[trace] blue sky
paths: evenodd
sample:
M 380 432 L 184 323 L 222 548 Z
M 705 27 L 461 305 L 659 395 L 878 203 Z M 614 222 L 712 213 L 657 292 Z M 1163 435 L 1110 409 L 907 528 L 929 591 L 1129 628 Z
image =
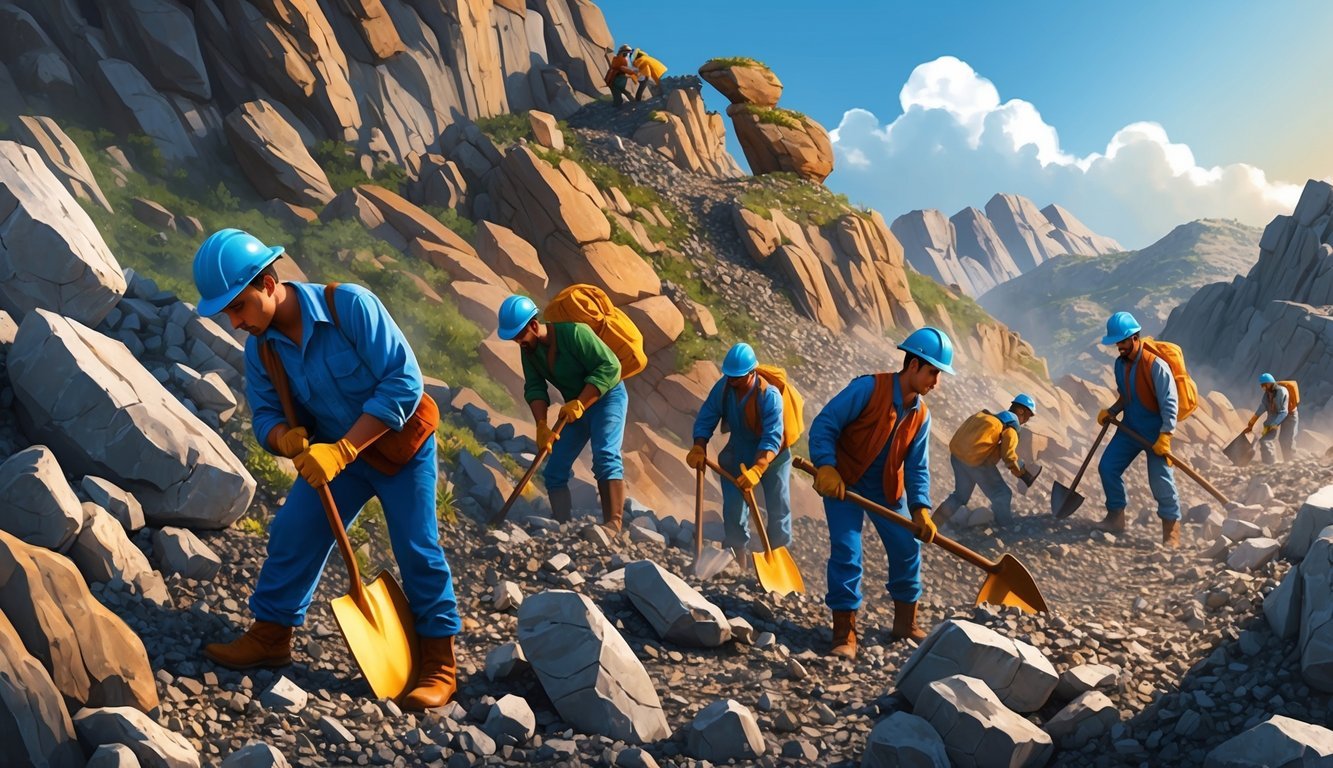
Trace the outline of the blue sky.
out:
M 786 85 L 780 106 L 805 112 L 832 131 L 850 110 L 863 110 L 858 123 L 840 132 L 838 166 L 827 185 L 881 210 L 889 220 L 911 208 L 981 206 L 991 191 L 1010 191 L 1066 205 L 1093 227 L 1138 248 L 1165 233 L 1174 217 L 1230 216 L 1261 225 L 1295 198 L 1294 188 L 1275 185 L 1333 176 L 1333 141 L 1324 139 L 1333 120 L 1327 35 L 1333 27 L 1333 3 L 1304 0 L 1261 3 L 1224 0 L 1209 3 L 963 2 L 736 2 L 681 0 L 657 4 L 605 0 L 599 4 L 617 41 L 633 44 L 664 60 L 672 74 L 686 74 L 713 56 L 745 55 L 767 62 Z M 904 157 L 923 153 L 904 144 L 904 137 L 922 137 L 926 124 L 941 130 L 942 115 L 921 115 L 895 133 L 883 130 L 905 113 L 899 97 L 915 70 L 946 55 L 964 63 L 948 70 L 969 92 L 994 86 L 1000 110 L 1017 99 L 1035 109 L 1018 109 L 1030 126 L 1032 113 L 1058 134 L 1058 149 L 1069 163 L 1106 152 L 1116 132 L 1139 123 L 1156 123 L 1164 134 L 1132 130 L 1124 136 L 1189 147 L 1190 156 L 1144 144 L 1087 175 L 1025 159 L 1021 147 L 988 148 L 997 134 L 981 135 L 985 114 L 950 112 L 962 124 L 973 118 L 970 144 L 929 147 L 933 163 L 909 164 Z M 1129 187 L 1136 173 L 1154 177 L 1153 156 L 1174 155 L 1168 164 L 1194 185 L 1165 185 L 1160 192 L 1173 198 L 1165 213 L 1156 203 L 1136 212 Z M 705 97 L 711 109 L 725 109 L 725 100 L 706 86 Z M 894 184 L 910 178 L 920 199 Z M 939 68 L 919 71 L 919 78 L 936 79 Z M 953 179 L 953 170 L 966 167 L 966 179 Z M 1264 171 L 1265 182 L 1254 182 L 1252 169 Z M 950 183 L 916 183 L 948 175 Z

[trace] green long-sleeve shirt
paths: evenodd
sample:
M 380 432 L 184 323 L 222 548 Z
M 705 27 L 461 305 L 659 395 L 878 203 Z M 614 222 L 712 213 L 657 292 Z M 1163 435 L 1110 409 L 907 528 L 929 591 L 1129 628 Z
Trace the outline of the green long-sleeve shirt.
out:
M 551 402 L 547 384 L 553 384 L 567 402 L 578 397 L 586 385 L 594 385 L 602 396 L 620 381 L 621 365 L 612 350 L 585 323 L 560 322 L 551 324 L 548 338 L 555 344 L 554 365 L 548 365 L 550 348 L 538 345 L 534 351 L 522 353 L 522 362 L 525 379 L 525 401 Z

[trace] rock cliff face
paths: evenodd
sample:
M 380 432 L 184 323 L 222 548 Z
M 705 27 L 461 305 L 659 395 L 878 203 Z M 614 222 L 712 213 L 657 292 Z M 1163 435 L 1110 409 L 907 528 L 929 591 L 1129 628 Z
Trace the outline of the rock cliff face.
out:
M 913 211 L 896 218 L 890 228 L 903 244 L 907 260 L 917 270 L 946 285 L 952 285 L 965 294 L 976 297 L 1058 255 L 1067 254 L 1094 256 L 1123 250 L 1116 241 L 1093 232 L 1066 210 L 1054 204 L 1039 210 L 1029 199 L 1016 195 L 997 194 L 985 205 L 985 213 L 969 206 L 946 220 L 942 212 L 933 209 Z
M 1258 260 L 1245 276 L 1204 286 L 1191 299 L 1171 312 L 1162 335 L 1190 350 L 1192 367 L 1197 366 L 1200 382 L 1225 391 L 1244 405 L 1257 400 L 1256 377 L 1266 370 L 1280 379 L 1297 379 L 1301 385 L 1301 410 L 1312 415 L 1323 411 L 1333 396 L 1333 237 L 1333 188 L 1326 181 L 1308 181 L 1293 213 L 1276 217 L 1264 230 L 1259 242 Z
M 253 103 L 264 102 L 309 145 L 311 137 L 350 142 L 369 158 L 373 145 L 402 166 L 410 154 L 437 151 L 444 129 L 461 119 L 539 108 L 563 118 L 602 91 L 603 52 L 614 44 L 599 8 L 586 0 L 535 0 L 527 4 L 489 0 L 407 3 L 396 0 L 206 0 L 185 4 L 164 0 L 89 4 L 68 1 L 21 0 L 0 10 L 0 65 L 17 87 L 14 99 L 0 99 L 0 118 L 35 112 L 86 115 L 97 123 L 104 117 L 118 130 L 148 135 L 171 163 L 206 157 L 229 143 L 241 155 L 255 140 L 244 131 L 224 130 L 224 125 L 255 123 Z M 301 199 L 275 195 L 301 205 Z

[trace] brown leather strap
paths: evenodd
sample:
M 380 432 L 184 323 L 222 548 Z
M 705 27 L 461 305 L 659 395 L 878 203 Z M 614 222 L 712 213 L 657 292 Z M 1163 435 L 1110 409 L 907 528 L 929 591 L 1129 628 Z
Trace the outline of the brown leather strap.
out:
M 341 283 L 336 282 L 332 282 L 325 285 L 324 291 L 324 295 L 328 310 L 335 327 L 340 329 L 340 324 L 335 301 L 335 292 Z

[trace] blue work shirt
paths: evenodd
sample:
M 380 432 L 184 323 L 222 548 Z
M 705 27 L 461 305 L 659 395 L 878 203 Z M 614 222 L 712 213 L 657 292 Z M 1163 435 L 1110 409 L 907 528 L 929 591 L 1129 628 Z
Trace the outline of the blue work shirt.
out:
M 309 432 L 312 442 L 334 442 L 343 437 L 363 413 L 376 417 L 392 430 L 400 431 L 419 404 L 423 391 L 422 373 L 411 347 L 379 299 L 365 287 L 342 284 L 334 292 L 339 325 L 335 326 L 324 300 L 324 285 L 292 282 L 284 284 L 298 296 L 301 314 L 302 337 L 299 345 L 271 326 L 263 335 L 247 339 L 245 348 L 246 392 L 253 415 L 253 430 L 260 445 L 271 451 L 266 438 L 273 428 L 286 421 L 275 389 L 260 358 L 260 345 L 272 339 L 290 383 L 293 397 Z
M 1143 403 L 1137 388 L 1132 399 L 1127 394 L 1126 381 L 1132 381 L 1137 375 L 1137 367 L 1142 361 L 1144 357 L 1141 351 L 1138 358 L 1128 365 L 1124 358 L 1117 357 L 1114 364 L 1114 372 L 1121 403 L 1118 407 L 1114 406 L 1110 410 L 1114 415 L 1127 410 L 1126 416 L 1138 424 L 1160 416 L 1161 420 L 1160 432 L 1174 432 L 1177 423 L 1178 399 L 1176 384 L 1169 365 L 1159 357 L 1155 359 L 1150 374 L 1153 382 L 1158 404 L 1158 411 L 1155 415 Z
M 735 389 L 729 386 L 725 377 L 717 382 L 702 405 L 694 423 L 693 438 L 707 440 L 711 437 L 720 420 L 725 419 L 734 437 L 745 435 L 751 440 L 758 440 L 757 451 L 778 453 L 781 449 L 784 430 L 782 397 L 776 386 L 767 386 L 759 393 L 759 377 L 755 376 L 755 386 L 738 397 Z M 750 428 L 744 415 L 748 401 L 756 396 L 762 399 L 757 403 L 762 434 L 756 436 Z
M 875 383 L 873 375 L 859 376 L 830 400 L 813 421 L 808 434 L 808 441 L 812 462 L 817 466 L 836 465 L 836 446 L 843 429 L 860 415 L 871 399 Z M 931 417 L 928 412 L 920 429 L 908 448 L 904 464 L 904 482 L 910 508 L 931 507 L 929 458 L 928 449 Z M 892 433 L 879 454 L 859 480 L 848 488 L 861 495 L 875 498 L 884 496 L 883 476 L 890 446 L 893 439 Z M 894 429 L 903 422 L 902 415 L 920 407 L 923 402 L 918 395 L 910 408 L 904 408 L 899 380 L 894 377 L 893 408 L 900 415 Z M 888 504 L 896 503 L 898 499 L 885 499 Z
M 1264 391 L 1260 406 L 1256 411 L 1256 417 L 1271 412 L 1272 416 L 1265 422 L 1265 426 L 1279 426 L 1286 420 L 1289 414 L 1289 408 L 1290 398 L 1289 393 L 1285 387 L 1278 385 L 1270 392 Z

